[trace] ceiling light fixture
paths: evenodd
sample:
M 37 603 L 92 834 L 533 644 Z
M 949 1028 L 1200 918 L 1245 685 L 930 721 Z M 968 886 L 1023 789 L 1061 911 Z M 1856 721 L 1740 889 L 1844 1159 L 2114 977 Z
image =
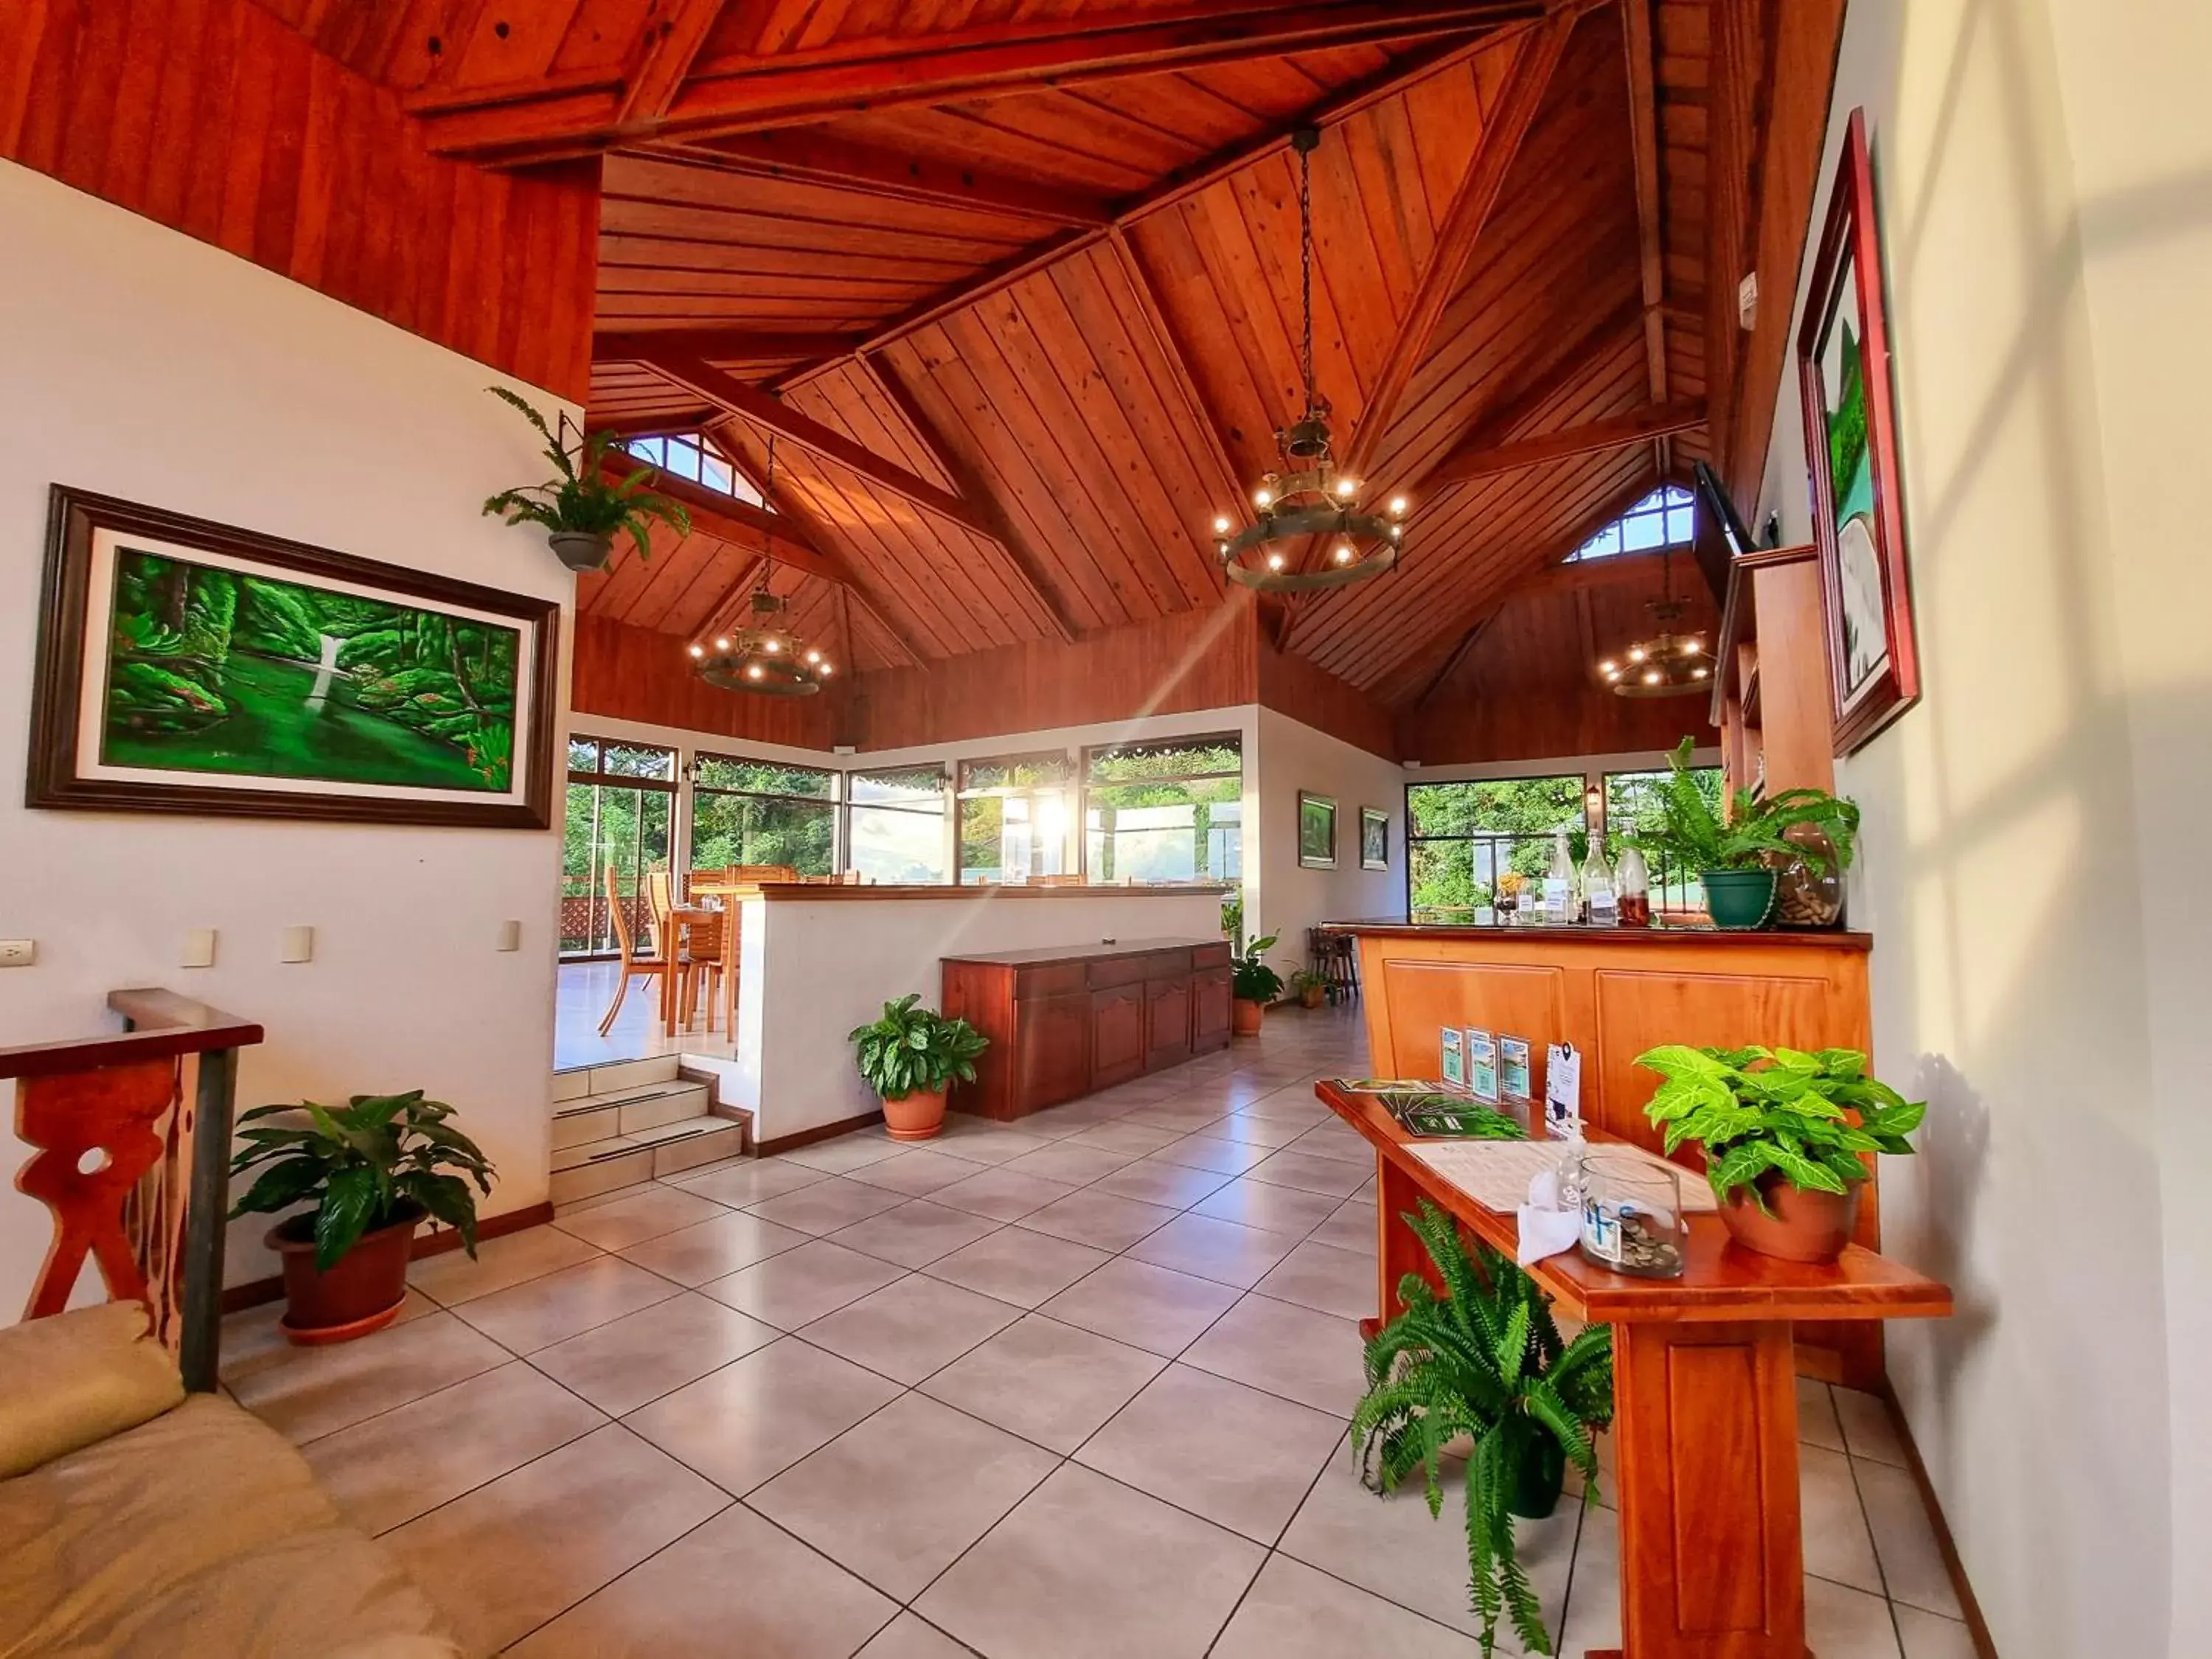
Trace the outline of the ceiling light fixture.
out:
M 748 600 L 750 625 L 714 637 L 711 649 L 696 641 L 687 647 L 697 677 L 718 689 L 762 695 L 800 696 L 816 694 L 834 670 L 819 648 L 811 648 L 786 625 L 787 600 L 769 588 L 775 568 L 772 558 L 763 564 L 758 581 Z M 772 435 L 768 446 L 765 495 L 773 497 L 775 449 Z
M 1402 495 L 1390 500 L 1389 516 L 1358 511 L 1358 481 L 1337 474 L 1333 461 L 1328 402 L 1317 393 L 1313 369 L 1312 240 L 1310 155 L 1322 139 L 1318 128 L 1304 125 L 1292 133 L 1291 143 L 1297 156 L 1302 297 L 1302 361 L 1306 406 L 1299 418 L 1275 434 L 1284 470 L 1268 472 L 1252 493 L 1256 520 L 1235 532 L 1226 516 L 1214 519 L 1216 556 L 1229 579 L 1261 592 L 1289 592 L 1346 586 L 1389 570 L 1399 556 L 1407 502 Z M 1309 571 L 1301 563 L 1327 538 L 1339 542 L 1333 562 Z
M 1620 656 L 1638 667 L 1636 673 L 1625 669 L 1620 658 L 1607 658 L 1596 663 L 1597 674 L 1617 696 L 1650 698 L 1698 695 L 1703 692 L 1711 672 L 1701 636 L 1676 631 L 1687 606 L 1671 595 L 1671 549 L 1662 549 L 1662 586 L 1660 598 L 1646 604 L 1656 629 L 1651 637 L 1632 643 Z

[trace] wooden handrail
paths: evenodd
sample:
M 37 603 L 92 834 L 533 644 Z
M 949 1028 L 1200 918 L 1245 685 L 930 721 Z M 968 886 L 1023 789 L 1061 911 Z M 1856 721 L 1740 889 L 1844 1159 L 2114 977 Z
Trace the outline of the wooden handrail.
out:
M 61 1075 L 258 1044 L 264 1039 L 263 1026 L 159 987 L 109 992 L 106 1006 L 127 1021 L 125 1033 L 0 1048 L 0 1079 Z

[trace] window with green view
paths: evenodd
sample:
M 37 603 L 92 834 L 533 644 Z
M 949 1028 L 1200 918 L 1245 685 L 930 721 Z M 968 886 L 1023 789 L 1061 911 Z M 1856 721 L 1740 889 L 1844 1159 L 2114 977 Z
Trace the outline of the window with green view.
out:
M 947 880 L 945 828 L 946 776 L 941 766 L 848 773 L 848 865 L 868 882 L 909 884 L 941 884 Z
M 959 775 L 959 881 L 963 884 L 1019 883 L 1034 877 L 1061 874 L 1066 871 L 1069 796 L 1074 781 L 1074 763 L 1064 751 L 963 762 Z
M 696 871 L 742 865 L 786 865 L 805 875 L 830 875 L 836 868 L 836 772 L 701 752 L 694 763 L 690 868 Z
M 1241 739 L 1229 736 L 1115 746 L 1087 750 L 1084 799 L 1086 876 L 1097 883 L 1203 881 L 1242 882 L 1242 811 Z
M 676 750 L 578 735 L 570 738 L 564 823 L 562 896 L 560 909 L 560 951 L 568 955 L 612 952 L 617 945 L 606 897 L 606 875 L 611 866 L 635 934 L 643 942 L 644 872 L 669 861 L 676 795 Z
M 1540 777 L 1413 784 L 1407 786 L 1408 902 L 1413 914 L 1431 920 L 1458 920 L 1493 903 L 1498 879 L 1510 872 L 1540 879 L 1550 865 L 1553 831 L 1564 824 L 1574 834 L 1572 847 L 1579 858 L 1585 844 L 1584 779 L 1577 774 Z

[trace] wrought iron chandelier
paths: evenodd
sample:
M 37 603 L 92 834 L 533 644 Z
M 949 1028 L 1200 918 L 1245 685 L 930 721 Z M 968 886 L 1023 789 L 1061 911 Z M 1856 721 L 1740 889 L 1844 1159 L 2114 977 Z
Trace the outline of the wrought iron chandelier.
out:
M 1387 515 L 1358 510 L 1358 482 L 1337 472 L 1333 458 L 1328 404 L 1316 391 L 1313 365 L 1312 243 L 1310 157 L 1321 141 L 1319 129 L 1309 125 L 1295 131 L 1290 142 L 1297 155 L 1302 299 L 1302 362 L 1306 404 L 1300 418 L 1274 434 L 1284 467 L 1265 473 L 1250 496 L 1256 517 L 1240 530 L 1225 513 L 1213 520 L 1217 556 L 1228 578 L 1260 592 L 1291 592 L 1347 586 L 1389 569 L 1397 559 L 1407 504 L 1402 495 L 1389 501 Z M 1304 568 L 1311 549 L 1323 550 L 1318 568 Z
M 817 694 L 836 670 L 823 651 L 797 636 L 782 621 L 787 602 L 769 590 L 774 565 L 772 556 L 763 564 L 759 579 L 748 600 L 749 624 L 688 646 L 695 673 L 706 683 L 720 690 L 772 696 L 800 696 Z M 774 436 L 769 443 L 763 499 L 774 499 Z
M 1654 698 L 1702 695 L 1708 690 L 1711 665 L 1700 635 L 1677 631 L 1686 605 L 1671 596 L 1671 548 L 1662 548 L 1662 586 L 1661 598 L 1646 603 L 1656 629 L 1651 636 L 1633 642 L 1620 655 L 1599 662 L 1597 671 L 1616 696 L 1634 698 Z

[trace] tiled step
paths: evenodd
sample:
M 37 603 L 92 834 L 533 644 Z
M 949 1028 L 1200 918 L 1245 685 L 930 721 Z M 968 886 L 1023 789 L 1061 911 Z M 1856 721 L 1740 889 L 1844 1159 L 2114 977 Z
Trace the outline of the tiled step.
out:
M 559 1206 L 737 1155 L 744 1150 L 744 1121 L 714 1115 L 708 1086 L 678 1075 L 675 1056 L 556 1076 L 557 1103 L 552 1121 L 551 1200 Z M 572 1078 L 607 1087 L 580 1091 Z
M 553 1097 L 556 1105 L 567 1104 L 588 1097 L 637 1089 L 649 1085 L 672 1083 L 678 1079 L 681 1060 L 678 1055 L 672 1054 L 555 1072 Z

